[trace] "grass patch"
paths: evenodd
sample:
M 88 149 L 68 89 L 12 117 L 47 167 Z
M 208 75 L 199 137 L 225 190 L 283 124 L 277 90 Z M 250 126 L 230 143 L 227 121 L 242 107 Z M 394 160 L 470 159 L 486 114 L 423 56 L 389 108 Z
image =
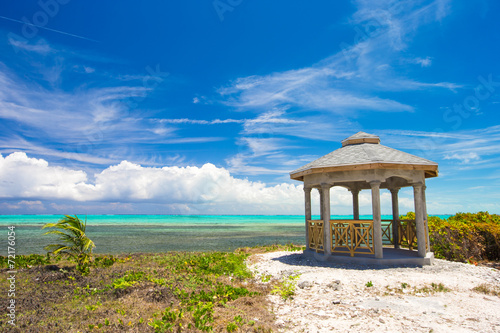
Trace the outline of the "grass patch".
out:
M 296 287 L 297 281 L 300 277 L 300 275 L 292 275 L 285 277 L 273 287 L 271 293 L 280 295 L 282 299 L 286 301 L 287 300 L 292 298 L 295 294 Z
M 478 293 L 480 293 L 488 295 L 496 296 L 500 297 L 500 288 L 496 286 L 490 285 L 483 283 L 473 288 L 472 290 Z
M 268 309 L 267 297 L 272 286 L 256 281 L 244 263 L 249 254 L 244 251 L 235 251 L 234 253 L 216 252 L 200 253 L 180 252 L 110 256 L 96 256 L 87 275 L 78 274 L 75 263 L 66 259 L 57 259 L 34 255 L 17 257 L 18 271 L 16 278 L 16 327 L 12 328 L 5 314 L 0 316 L 0 331 L 23 332 L 30 330 L 41 332 L 176 332 L 180 331 L 211 332 L 239 331 L 252 332 L 269 332 L 277 329 L 274 325 L 274 316 Z M 0 288 L 8 289 L 7 280 L 0 280 Z M 0 266 L 5 261 L 1 257 Z
M 432 283 L 429 285 L 425 285 L 421 287 L 411 287 L 408 283 L 402 282 L 400 287 L 392 288 L 386 285 L 384 295 L 385 296 L 391 295 L 391 293 L 396 294 L 405 294 L 409 295 L 422 294 L 433 294 L 441 292 L 447 292 L 452 291 L 441 283 Z

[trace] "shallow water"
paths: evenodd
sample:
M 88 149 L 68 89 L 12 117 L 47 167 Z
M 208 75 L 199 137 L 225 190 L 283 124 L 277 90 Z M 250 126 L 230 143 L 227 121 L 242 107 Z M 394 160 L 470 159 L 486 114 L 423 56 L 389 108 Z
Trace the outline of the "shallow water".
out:
M 96 244 L 95 252 L 112 254 L 123 253 L 181 251 L 232 251 L 238 247 L 289 243 L 304 244 L 304 216 L 206 216 L 198 215 L 194 216 L 166 215 L 88 215 L 87 220 L 87 234 Z M 45 253 L 43 246 L 57 241 L 53 235 L 42 236 L 45 231 L 40 228 L 46 223 L 56 223 L 62 215 L 0 215 L 0 255 L 7 255 L 7 226 L 15 226 L 16 238 L 16 254 Z M 332 216 L 336 219 L 352 219 L 352 216 Z M 382 216 L 383 219 L 390 219 L 392 216 Z M 367 215 L 361 219 L 369 219 L 372 217 Z M 84 220 L 86 216 L 78 216 Z

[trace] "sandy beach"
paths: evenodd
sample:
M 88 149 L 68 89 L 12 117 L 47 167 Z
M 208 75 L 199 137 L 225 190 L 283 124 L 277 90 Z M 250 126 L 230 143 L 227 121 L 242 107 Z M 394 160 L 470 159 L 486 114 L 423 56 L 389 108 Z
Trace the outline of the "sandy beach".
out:
M 277 324 L 282 332 L 479 332 L 500 332 L 500 297 L 479 292 L 472 289 L 481 286 L 494 290 L 500 290 L 500 271 L 495 269 L 436 259 L 434 265 L 421 267 L 384 267 L 329 264 L 303 257 L 300 252 L 272 252 L 274 253 L 256 254 L 249 258 L 249 267 L 256 273 L 258 278 L 271 276 L 275 279 L 285 279 L 289 276 L 299 275 L 295 297 L 285 301 L 278 295 L 269 296 L 274 312 L 277 317 Z

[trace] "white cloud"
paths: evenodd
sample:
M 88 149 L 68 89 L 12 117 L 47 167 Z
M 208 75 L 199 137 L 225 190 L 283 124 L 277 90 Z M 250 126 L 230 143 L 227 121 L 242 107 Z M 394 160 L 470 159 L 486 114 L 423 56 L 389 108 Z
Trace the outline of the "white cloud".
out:
M 448 155 L 445 156 L 444 159 L 456 159 L 460 161 L 462 163 L 468 163 L 473 160 L 479 160 L 480 158 L 478 154 L 474 152 L 470 152 L 468 153 L 460 154 L 456 153 Z
M 283 110 L 273 110 L 264 113 L 255 118 L 249 119 L 218 119 L 210 120 L 190 119 L 186 118 L 168 119 L 153 119 L 154 122 L 169 124 L 187 124 L 208 125 L 221 124 L 236 123 L 243 124 L 247 126 L 258 124 L 302 124 L 307 123 L 307 121 L 301 120 L 297 120 L 289 119 L 281 117 L 286 112 Z
M 12 38 L 8 39 L 9 44 L 13 46 L 16 49 L 31 52 L 37 53 L 42 55 L 46 55 L 53 52 L 55 51 L 50 47 L 51 46 L 42 39 L 36 42 L 31 44 L 24 40 L 16 40 Z
M 87 175 L 82 171 L 72 170 L 60 167 L 49 166 L 48 162 L 42 159 L 29 158 L 25 153 L 17 152 L 4 157 L 0 154 L 0 197 L 7 198 L 21 198 L 26 199 L 49 198 L 67 198 L 78 199 L 82 186 L 87 179 Z
M 237 123 L 243 123 L 244 121 L 245 120 L 231 119 L 226 119 L 220 120 L 222 119 L 206 120 L 193 119 L 183 118 L 179 118 L 175 119 L 156 119 L 153 121 L 166 124 L 187 124 L 208 125 L 218 124 Z
M 48 161 L 28 157 L 25 153 L 17 152 L 4 157 L 0 155 L 0 196 L 4 198 L 22 198 L 69 199 L 79 201 L 108 201 L 131 202 L 146 201 L 172 203 L 189 203 L 193 204 L 212 203 L 264 204 L 278 200 L 282 203 L 292 203 L 290 193 L 282 193 L 289 190 L 293 193 L 298 192 L 299 187 L 288 184 L 283 184 L 273 187 L 267 187 L 263 183 L 234 178 L 223 168 L 218 168 L 211 164 L 206 164 L 201 167 L 165 167 L 161 168 L 145 167 L 125 161 L 109 167 L 95 175 L 95 182 L 90 184 L 86 172 L 48 165 Z
M 122 209 L 133 210 L 132 205 L 140 203 L 153 203 L 173 207 L 181 213 L 194 212 L 265 214 L 303 214 L 303 195 L 302 185 L 283 183 L 272 186 L 266 184 L 233 177 L 228 170 L 207 163 L 201 167 L 146 167 L 125 161 L 111 166 L 96 174 L 94 183 L 89 183 L 86 172 L 49 165 L 46 160 L 31 158 L 23 153 L 17 152 L 4 157 L 0 154 L 0 199 L 20 200 L 17 204 L 2 205 L 3 208 L 16 209 L 37 208 L 44 209 L 42 201 L 48 200 L 57 201 L 50 204 L 53 209 L 73 207 L 68 202 L 88 202 L 90 206 L 94 203 L 108 202 Z M 340 188 L 333 188 L 332 193 L 333 214 L 347 214 L 352 211 L 352 201 L 350 193 Z M 369 190 L 361 193 L 360 202 L 363 212 L 370 213 L 371 202 Z M 382 199 L 384 207 L 390 203 L 390 195 L 384 192 Z M 313 200 L 317 203 L 317 193 L 313 193 Z
M 423 67 L 427 67 L 431 66 L 432 62 L 432 58 L 431 57 L 428 57 L 424 58 L 418 58 L 414 59 L 415 63 L 420 64 L 422 68 Z

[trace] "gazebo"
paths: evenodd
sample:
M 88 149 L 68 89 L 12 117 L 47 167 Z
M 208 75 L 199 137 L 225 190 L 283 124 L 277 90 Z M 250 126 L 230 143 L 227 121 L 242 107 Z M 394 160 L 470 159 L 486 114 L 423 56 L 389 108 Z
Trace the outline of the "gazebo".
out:
M 382 145 L 378 136 L 362 132 L 359 132 L 342 141 L 342 147 L 290 173 L 291 179 L 303 181 L 305 196 L 306 246 L 304 254 L 313 256 L 321 260 L 337 262 L 351 262 L 381 264 L 405 264 L 430 265 L 433 261 L 433 254 L 430 250 L 425 193 L 425 179 L 438 176 L 438 163 Z M 345 187 L 352 193 L 353 211 L 353 220 L 331 220 L 330 189 L 335 186 Z M 398 193 L 401 188 L 413 186 L 415 220 L 399 220 Z M 371 190 L 372 210 L 373 220 L 361 220 L 359 216 L 359 194 L 361 190 Z M 381 220 L 380 189 L 389 189 L 392 197 L 392 220 Z M 320 220 L 311 220 L 311 191 L 315 187 L 320 193 Z

